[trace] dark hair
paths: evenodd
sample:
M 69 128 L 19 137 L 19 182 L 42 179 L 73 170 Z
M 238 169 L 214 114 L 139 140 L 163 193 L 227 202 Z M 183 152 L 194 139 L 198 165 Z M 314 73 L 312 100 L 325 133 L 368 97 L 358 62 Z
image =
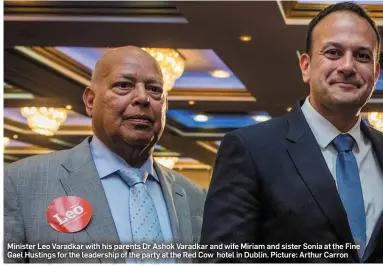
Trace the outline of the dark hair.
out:
M 379 31 L 375 23 L 372 19 L 362 7 L 357 4 L 353 2 L 341 2 L 327 7 L 317 14 L 317 16 L 312 19 L 309 25 L 306 37 L 306 53 L 310 54 L 311 50 L 312 40 L 312 32 L 316 25 L 325 17 L 333 12 L 338 11 L 347 11 L 352 12 L 367 20 L 367 21 L 371 26 L 375 32 L 377 37 L 378 44 L 377 55 L 377 62 L 379 62 L 380 54 L 380 36 Z

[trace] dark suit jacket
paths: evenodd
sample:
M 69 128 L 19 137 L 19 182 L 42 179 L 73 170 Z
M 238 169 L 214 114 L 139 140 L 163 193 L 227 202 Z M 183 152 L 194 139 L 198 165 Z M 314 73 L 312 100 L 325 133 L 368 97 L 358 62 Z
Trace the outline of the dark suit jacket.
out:
M 335 181 L 330 172 L 314 136 L 302 113 L 299 101 L 296 106 L 286 115 L 252 126 L 233 131 L 225 136 L 220 147 L 205 205 L 201 240 L 201 244 L 238 243 L 274 244 L 281 243 L 307 244 L 354 243 L 346 215 L 337 190 Z M 383 215 L 381 215 L 366 249 L 363 262 L 383 262 Z M 361 122 L 361 130 L 372 141 L 373 149 L 383 170 L 383 134 Z M 347 258 L 316 258 L 282 259 L 270 258 L 263 261 L 269 262 L 273 260 L 294 262 L 303 261 L 326 262 L 332 261 L 351 262 L 358 262 L 359 258 L 355 250 L 344 250 Z M 216 257 L 208 261 L 236 261 L 253 262 L 259 260 L 251 259 L 228 260 Z M 294 252 L 307 252 L 307 250 L 294 250 Z M 331 254 L 338 251 L 330 250 Z M 257 250 L 247 250 L 253 252 Z

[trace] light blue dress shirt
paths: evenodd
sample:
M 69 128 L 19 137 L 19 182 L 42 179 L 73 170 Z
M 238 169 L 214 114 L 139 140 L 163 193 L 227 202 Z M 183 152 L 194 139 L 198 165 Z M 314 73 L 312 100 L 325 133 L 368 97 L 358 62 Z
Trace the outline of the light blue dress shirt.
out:
M 132 244 L 133 240 L 130 223 L 129 198 L 130 188 L 120 177 L 116 172 L 117 171 L 123 168 L 132 168 L 123 159 L 107 147 L 94 135 L 90 144 L 90 149 L 107 198 L 120 240 L 122 244 Z M 151 174 L 147 179 L 145 183 L 148 191 L 154 202 L 157 212 L 161 228 L 165 242 L 168 243 L 173 241 L 173 237 L 167 208 L 159 181 L 158 177 L 153 167 L 153 157 L 151 156 L 142 166 L 140 169 Z

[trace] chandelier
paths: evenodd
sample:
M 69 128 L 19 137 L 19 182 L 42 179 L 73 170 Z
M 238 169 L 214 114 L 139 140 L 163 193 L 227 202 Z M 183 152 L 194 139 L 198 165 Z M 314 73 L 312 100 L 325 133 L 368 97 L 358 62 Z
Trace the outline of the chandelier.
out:
M 168 168 L 173 169 L 175 165 L 179 158 L 177 157 L 160 157 L 156 158 L 157 162 Z
M 67 113 L 65 109 L 61 108 L 55 108 L 49 107 L 51 108 L 41 107 L 24 107 L 20 109 L 22 115 L 27 118 L 27 122 L 28 126 L 32 129 L 32 131 L 45 136 L 51 136 L 55 134 L 58 130 L 61 124 L 65 121 L 67 117 Z
M 376 129 L 382 132 L 383 132 L 383 112 L 369 112 L 368 115 L 368 120 L 371 125 Z
M 164 90 L 166 94 L 171 90 L 174 85 L 176 79 L 178 79 L 182 74 L 184 70 L 185 64 L 185 60 L 176 50 L 168 48 L 141 48 L 147 52 L 153 57 L 154 57 L 159 64 L 162 71 L 164 82 Z

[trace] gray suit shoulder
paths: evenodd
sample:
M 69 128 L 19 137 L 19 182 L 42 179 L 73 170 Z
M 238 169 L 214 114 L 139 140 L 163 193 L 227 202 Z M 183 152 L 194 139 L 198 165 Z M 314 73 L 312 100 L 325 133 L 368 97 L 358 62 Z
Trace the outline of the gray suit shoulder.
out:
M 162 165 L 158 164 L 162 171 L 166 172 L 170 172 L 174 179 L 175 184 L 176 183 L 184 189 L 187 194 L 190 194 L 202 196 L 206 196 L 207 190 L 198 185 L 194 183 L 188 178 L 173 170 Z
M 42 164 L 51 163 L 55 163 L 59 164 L 69 151 L 70 150 L 63 150 L 59 151 L 55 151 L 43 154 L 36 155 L 25 158 L 9 164 L 4 167 L 8 170 L 21 169 L 27 166 L 30 167 L 37 167 Z
M 42 173 L 54 173 L 58 171 L 61 163 L 69 154 L 69 150 L 63 150 L 61 151 L 56 151 L 44 154 L 32 156 L 25 158 L 13 163 L 6 165 L 4 169 L 4 174 L 5 178 L 9 178 L 14 182 L 27 182 L 29 178 L 31 182 L 34 181 L 42 176 Z
M 171 176 L 173 180 L 172 181 L 184 190 L 186 194 L 186 196 L 189 200 L 189 204 L 191 204 L 191 208 L 198 211 L 203 210 L 204 203 L 206 198 L 207 190 L 196 184 L 186 177 L 173 170 L 159 164 L 157 164 L 157 168 L 158 166 L 162 172 L 166 173 L 166 172 Z
M 184 176 L 173 170 L 169 169 L 174 175 L 177 183 L 182 187 L 188 192 L 197 194 L 205 196 L 207 192 L 206 189 L 194 183 L 188 178 Z
M 169 169 L 175 177 L 175 181 L 179 186 L 183 188 L 187 196 L 192 215 L 193 216 L 201 216 L 202 218 L 207 192 L 207 190 L 196 184 L 186 177 L 170 169 Z

